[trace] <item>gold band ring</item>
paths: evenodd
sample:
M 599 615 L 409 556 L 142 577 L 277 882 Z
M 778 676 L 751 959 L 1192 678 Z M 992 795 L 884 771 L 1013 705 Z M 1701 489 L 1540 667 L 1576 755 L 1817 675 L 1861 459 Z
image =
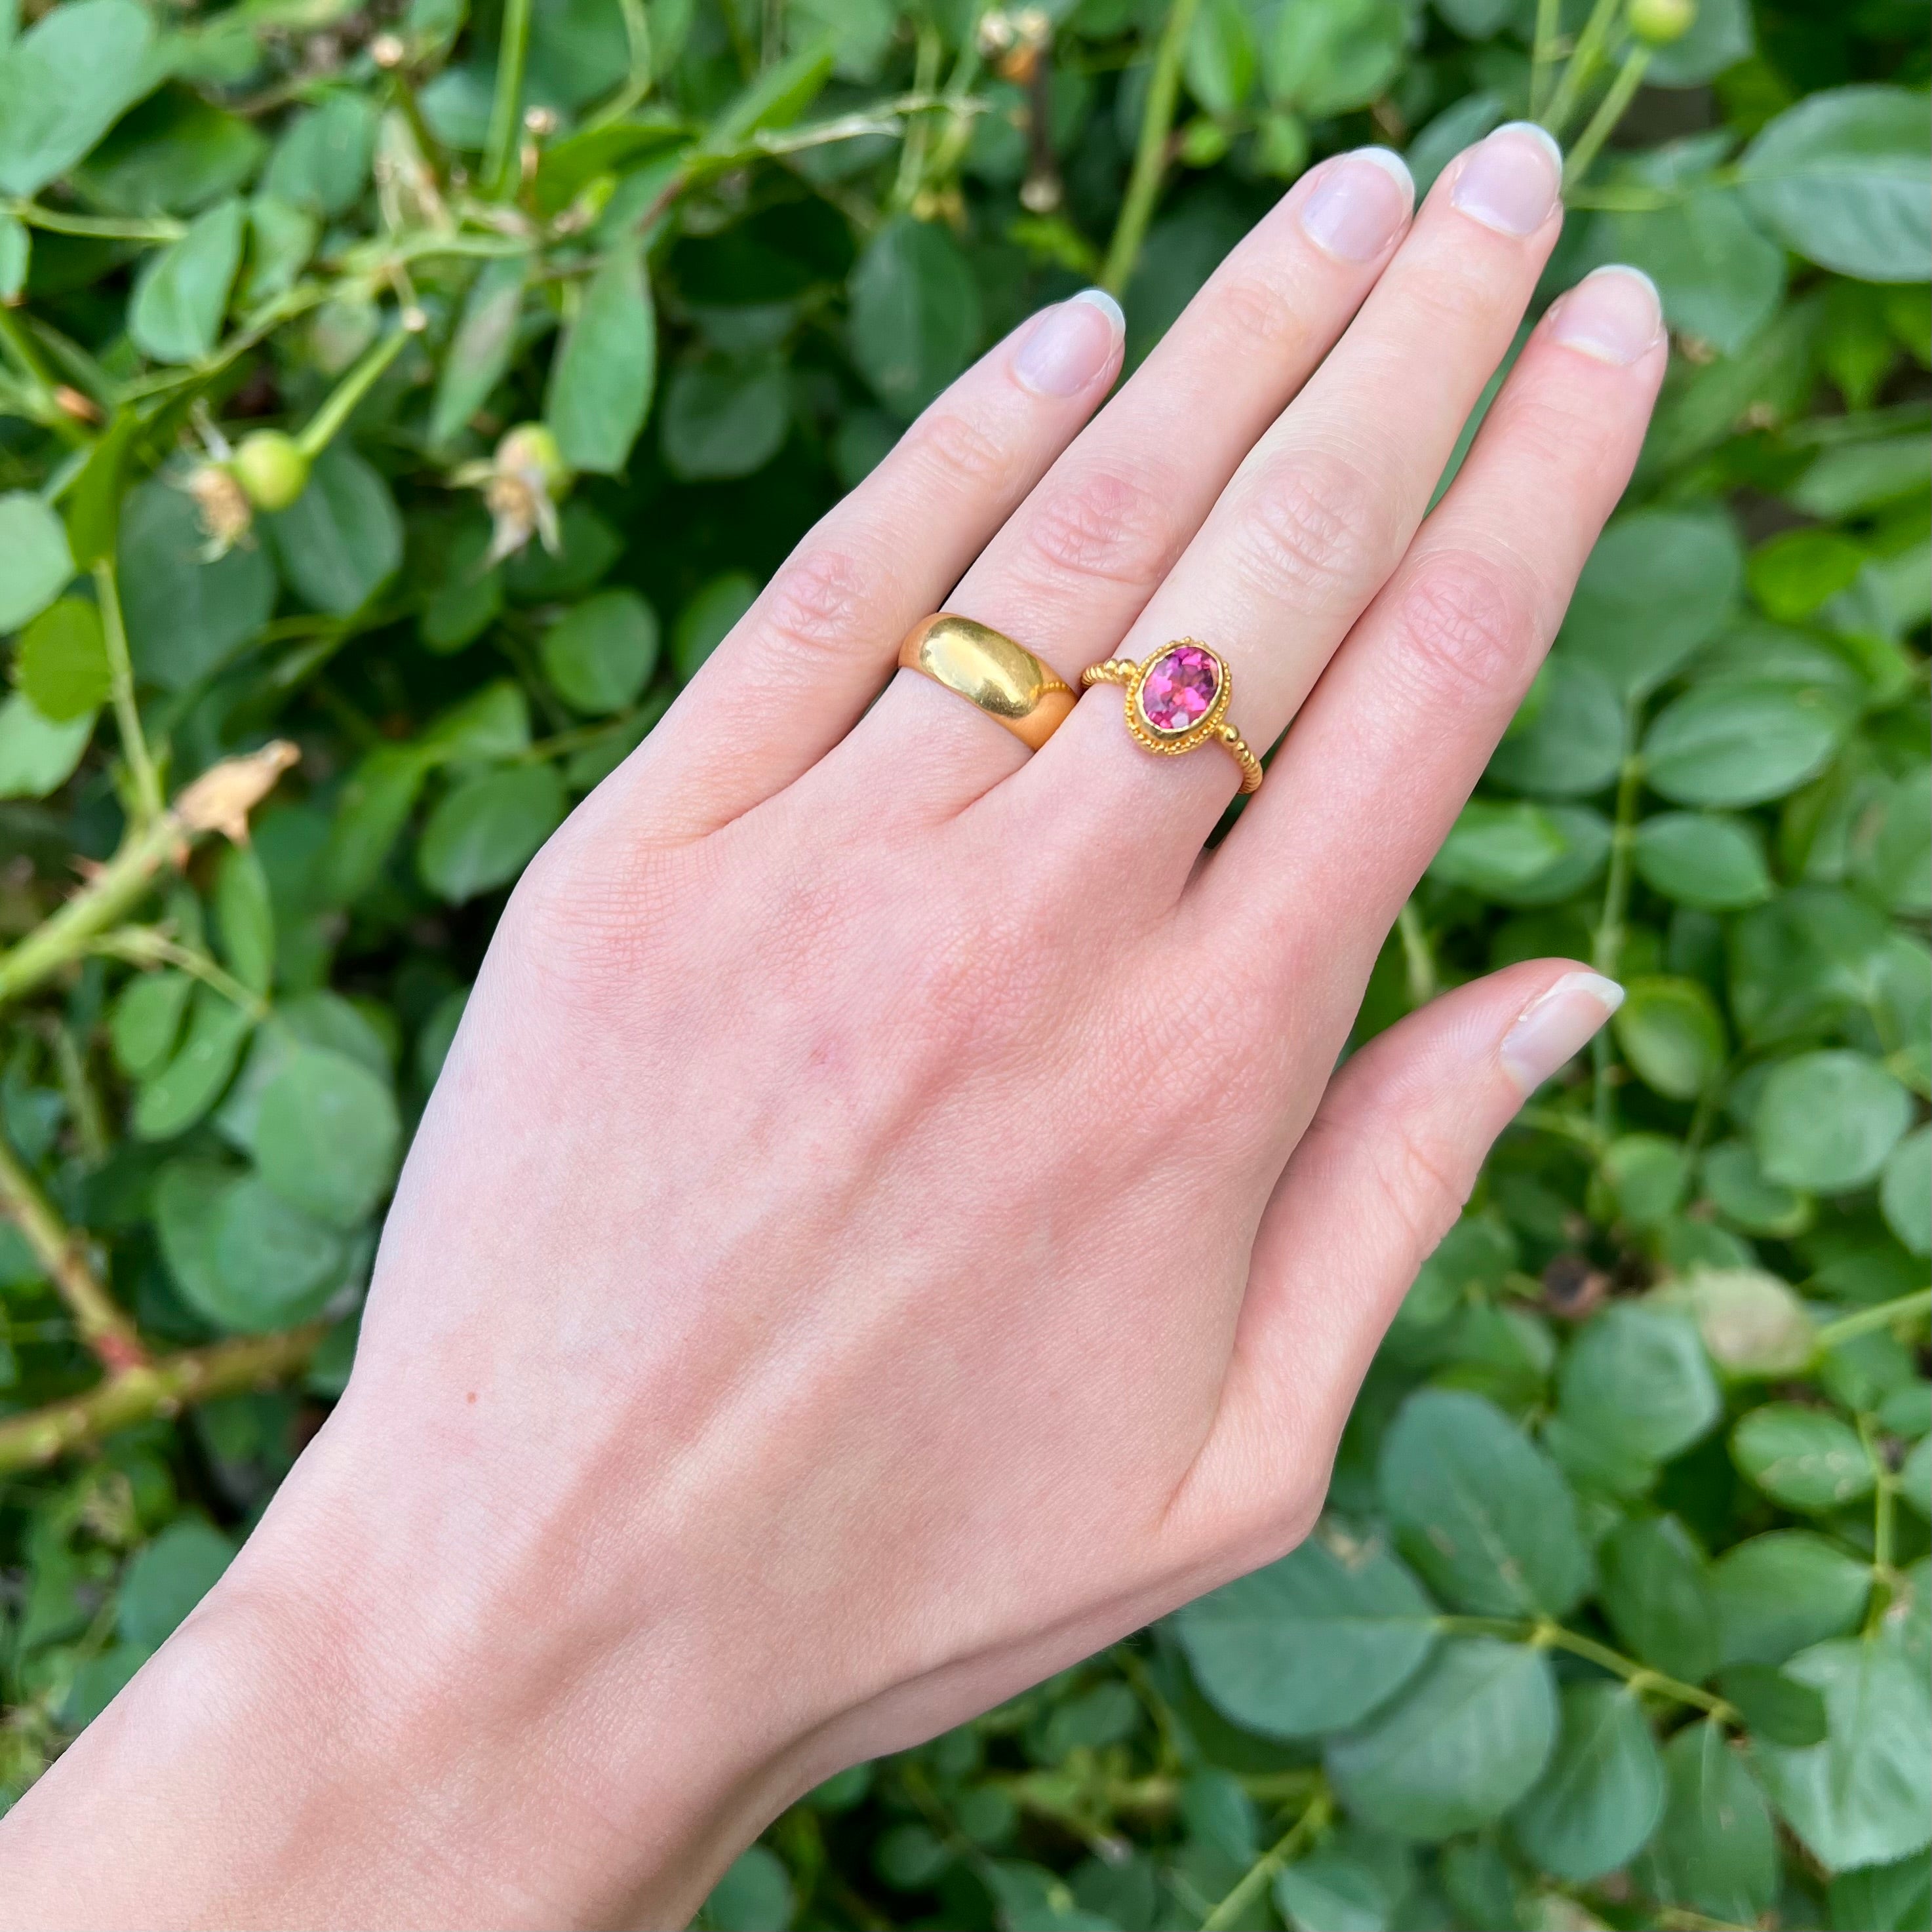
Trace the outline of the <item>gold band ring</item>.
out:
M 1034 750 L 1040 748 L 1070 713 L 1077 698 L 1074 692 L 1035 655 L 1001 633 L 963 616 L 944 612 L 924 619 L 908 633 L 898 652 L 898 664 L 920 672 L 972 703 Z
M 1179 755 L 1211 742 L 1220 744 L 1234 759 L 1240 772 L 1240 794 L 1257 792 L 1264 780 L 1264 767 L 1238 730 L 1226 720 L 1232 692 L 1232 672 L 1216 652 L 1190 638 L 1171 641 L 1139 663 L 1113 658 L 1089 667 L 1081 674 L 1083 688 L 1104 682 L 1126 686 L 1125 714 L 1129 730 L 1144 749 L 1164 755 Z

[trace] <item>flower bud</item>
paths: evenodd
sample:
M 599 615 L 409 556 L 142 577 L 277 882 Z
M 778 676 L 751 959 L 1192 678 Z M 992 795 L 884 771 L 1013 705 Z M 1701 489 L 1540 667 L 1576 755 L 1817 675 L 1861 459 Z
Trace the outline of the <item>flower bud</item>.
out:
M 310 462 L 292 438 L 278 430 L 254 431 L 242 440 L 227 467 L 254 508 L 272 512 L 286 508 L 301 495 L 308 480 Z
M 1628 20 L 1630 33 L 1641 44 L 1654 48 L 1665 46 L 1682 39 L 1695 22 L 1697 10 L 1696 0 L 1630 0 Z

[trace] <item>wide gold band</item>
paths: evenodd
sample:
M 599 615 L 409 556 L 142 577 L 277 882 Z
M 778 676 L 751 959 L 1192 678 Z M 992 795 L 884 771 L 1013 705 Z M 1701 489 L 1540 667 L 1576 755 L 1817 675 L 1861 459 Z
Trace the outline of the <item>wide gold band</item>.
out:
M 1261 788 L 1265 771 L 1259 760 L 1226 716 L 1232 694 L 1232 674 L 1218 654 L 1191 638 L 1165 644 L 1141 662 L 1112 658 L 1088 667 L 1081 674 L 1083 688 L 1103 683 L 1125 686 L 1125 716 L 1129 731 L 1144 748 L 1162 756 L 1179 755 L 1210 742 L 1220 745 L 1232 758 L 1240 772 L 1239 794 L 1251 794 Z M 1183 688 L 1191 694 L 1185 704 L 1175 694 Z
M 963 616 L 942 613 L 924 619 L 908 633 L 899 650 L 898 664 L 923 674 L 972 703 L 1034 750 L 1040 748 L 1071 712 L 1077 694 L 1034 654 L 1001 633 Z

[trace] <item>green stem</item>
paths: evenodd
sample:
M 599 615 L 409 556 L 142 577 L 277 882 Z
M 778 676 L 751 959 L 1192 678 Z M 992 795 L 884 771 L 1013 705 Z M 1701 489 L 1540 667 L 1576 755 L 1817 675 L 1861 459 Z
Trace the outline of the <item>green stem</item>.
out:
M 1552 1107 L 1528 1105 L 1516 1115 L 1516 1124 L 1574 1141 L 1589 1150 L 1594 1156 L 1600 1156 L 1607 1144 L 1607 1132 L 1592 1118 Z
M 118 594 L 116 562 L 111 554 L 96 560 L 92 571 L 110 671 L 111 697 L 124 753 L 134 784 L 139 824 L 151 823 L 162 814 L 164 803 L 158 772 L 146 742 L 136 704 L 130 657 Z
M 1236 1923 L 1267 1888 L 1276 1873 L 1289 1864 L 1310 1839 L 1326 1827 L 1332 1807 L 1325 1786 L 1318 1789 L 1292 1826 L 1249 1870 L 1202 1921 L 1202 1932 L 1222 1932 Z
M 328 1330 L 319 1323 L 277 1334 L 241 1338 L 165 1357 L 152 1364 L 122 1369 L 80 1396 L 0 1421 L 0 1474 L 46 1465 L 64 1453 L 157 1415 L 172 1415 L 186 1406 L 284 1380 L 304 1366 Z
M 140 1368 L 148 1362 L 148 1352 L 131 1319 L 117 1304 L 91 1265 L 78 1238 L 63 1222 L 3 1137 L 0 1138 L 0 1216 L 14 1223 L 35 1255 L 72 1315 L 80 1337 L 110 1375 Z
M 186 224 L 167 219 L 141 220 L 88 217 L 46 208 L 29 201 L 16 200 L 5 204 L 6 211 L 26 226 L 50 232 L 83 238 L 164 244 L 178 240 L 188 232 Z
M 1862 1335 L 1932 1312 L 1932 1288 L 1916 1291 L 1823 1324 L 1818 1330 L 1816 1338 L 1820 1348 L 1828 1350 Z
M 1644 770 L 1636 748 L 1640 716 L 1640 702 L 1634 698 L 1626 704 L 1624 726 L 1624 754 L 1621 767 L 1604 897 L 1593 938 L 1592 964 L 1598 973 L 1615 980 L 1619 971 L 1630 887 L 1633 849 Z M 1610 1072 L 1612 1056 L 1608 1031 L 1600 1031 L 1593 1042 L 1592 1116 L 1600 1132 L 1607 1136 L 1613 1125 Z
M 923 115 L 909 119 L 905 125 L 891 204 L 897 208 L 910 208 L 923 183 L 928 142 L 927 118 Z M 929 22 L 923 22 L 918 29 L 914 91 L 922 97 L 934 94 L 944 48 L 938 28 Z
M 1532 118 L 1540 118 L 1543 103 L 1548 91 L 1550 70 L 1555 58 L 1556 40 L 1560 26 L 1561 0 L 1537 0 L 1529 88 L 1529 111 Z
M 1438 989 L 1438 974 L 1430 941 L 1414 900 L 1406 901 L 1398 916 L 1397 927 L 1405 958 L 1408 1002 L 1412 1010 L 1425 1005 L 1435 997 Z
M 1576 107 L 1600 62 L 1624 0 L 1598 0 L 1578 39 L 1542 118 L 1543 124 L 1560 138 L 1562 131 Z
M 325 449 L 371 387 L 394 360 L 409 338 L 406 332 L 399 327 L 367 352 L 330 394 L 296 439 L 296 446 L 304 457 L 311 461 Z
M 1178 103 L 1184 56 L 1198 0 L 1172 0 L 1156 52 L 1129 183 L 1100 278 L 1104 287 L 1118 296 L 1124 292 L 1136 266 L 1167 164 L 1168 143 Z
M 519 182 L 519 107 L 528 48 L 532 0 L 505 0 L 494 92 L 487 135 L 482 178 L 483 191 L 500 200 L 510 197 Z
M 33 340 L 5 304 L 0 303 L 0 347 L 8 352 L 21 372 L 22 390 L 37 421 L 78 449 L 89 447 L 91 441 L 83 425 L 62 406 L 56 392 L 57 385 Z
M 268 1018 L 272 1010 L 267 1001 L 232 976 L 207 953 L 182 944 L 153 928 L 136 926 L 111 931 L 92 943 L 90 951 L 145 968 L 170 965 L 205 983 L 258 1024 Z
M 1652 58 L 1651 49 L 1638 45 L 1627 55 L 1611 86 L 1567 158 L 1564 170 L 1565 186 L 1581 181 L 1627 109 L 1642 82 Z
M 1866 1627 L 1868 1632 L 1877 1630 L 1891 1603 L 1896 1570 L 1894 1555 L 1897 1480 L 1874 1439 L 1870 1418 L 1861 1413 L 1855 1418 L 1858 1436 L 1874 1480 L 1874 1549 L 1872 1562 L 1874 1588 Z
M 1434 1618 L 1434 1627 L 1444 1634 L 1490 1636 L 1565 1652 L 1596 1664 L 1627 1682 L 1634 1690 L 1654 1692 L 1703 1712 L 1720 1721 L 1736 1724 L 1741 1715 L 1730 1703 L 1696 1686 L 1665 1675 L 1591 1638 L 1544 1617 L 1530 1620 L 1448 1615 Z

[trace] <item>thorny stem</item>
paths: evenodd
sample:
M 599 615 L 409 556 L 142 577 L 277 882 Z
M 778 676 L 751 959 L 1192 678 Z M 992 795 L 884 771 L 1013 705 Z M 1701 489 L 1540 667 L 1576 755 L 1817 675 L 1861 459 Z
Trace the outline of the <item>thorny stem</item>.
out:
M 81 1395 L 0 1421 L 0 1474 L 46 1465 L 63 1454 L 154 1416 L 176 1414 L 187 1406 L 280 1382 L 304 1366 L 328 1330 L 326 1324 L 316 1323 L 275 1334 L 239 1338 L 122 1369 Z
M 1565 186 L 1582 179 L 1607 137 L 1621 119 L 1641 83 L 1652 58 L 1652 50 L 1641 46 L 1631 49 L 1594 115 L 1570 152 L 1564 166 Z
M 1318 1786 L 1292 1826 L 1255 1864 L 1202 1921 L 1202 1932 L 1221 1932 L 1235 1924 L 1270 1882 L 1276 1874 L 1288 1864 L 1309 1841 L 1326 1827 L 1331 1813 L 1331 1802 L 1325 1785 Z
M 515 184 L 519 161 L 519 110 L 530 28 L 532 0 L 505 0 L 494 97 L 487 135 L 482 178 L 484 192 L 500 198 L 506 197 Z
M 136 704 L 130 657 L 118 594 L 116 562 L 111 554 L 96 560 L 92 571 L 110 673 L 111 695 L 123 751 L 134 786 L 139 824 L 146 824 L 160 816 L 164 806 L 159 777 L 146 742 Z
M 79 1238 L 66 1226 L 4 1138 L 0 1137 L 0 1212 L 20 1230 L 74 1317 L 80 1337 L 111 1376 L 143 1369 L 149 1359 L 133 1323 L 115 1301 L 94 1271 Z
M 1167 164 L 1168 143 L 1177 106 L 1183 59 L 1198 0 L 1172 0 L 1156 51 L 1130 177 L 1101 278 L 1103 286 L 1118 296 L 1123 292 L 1134 271 Z

